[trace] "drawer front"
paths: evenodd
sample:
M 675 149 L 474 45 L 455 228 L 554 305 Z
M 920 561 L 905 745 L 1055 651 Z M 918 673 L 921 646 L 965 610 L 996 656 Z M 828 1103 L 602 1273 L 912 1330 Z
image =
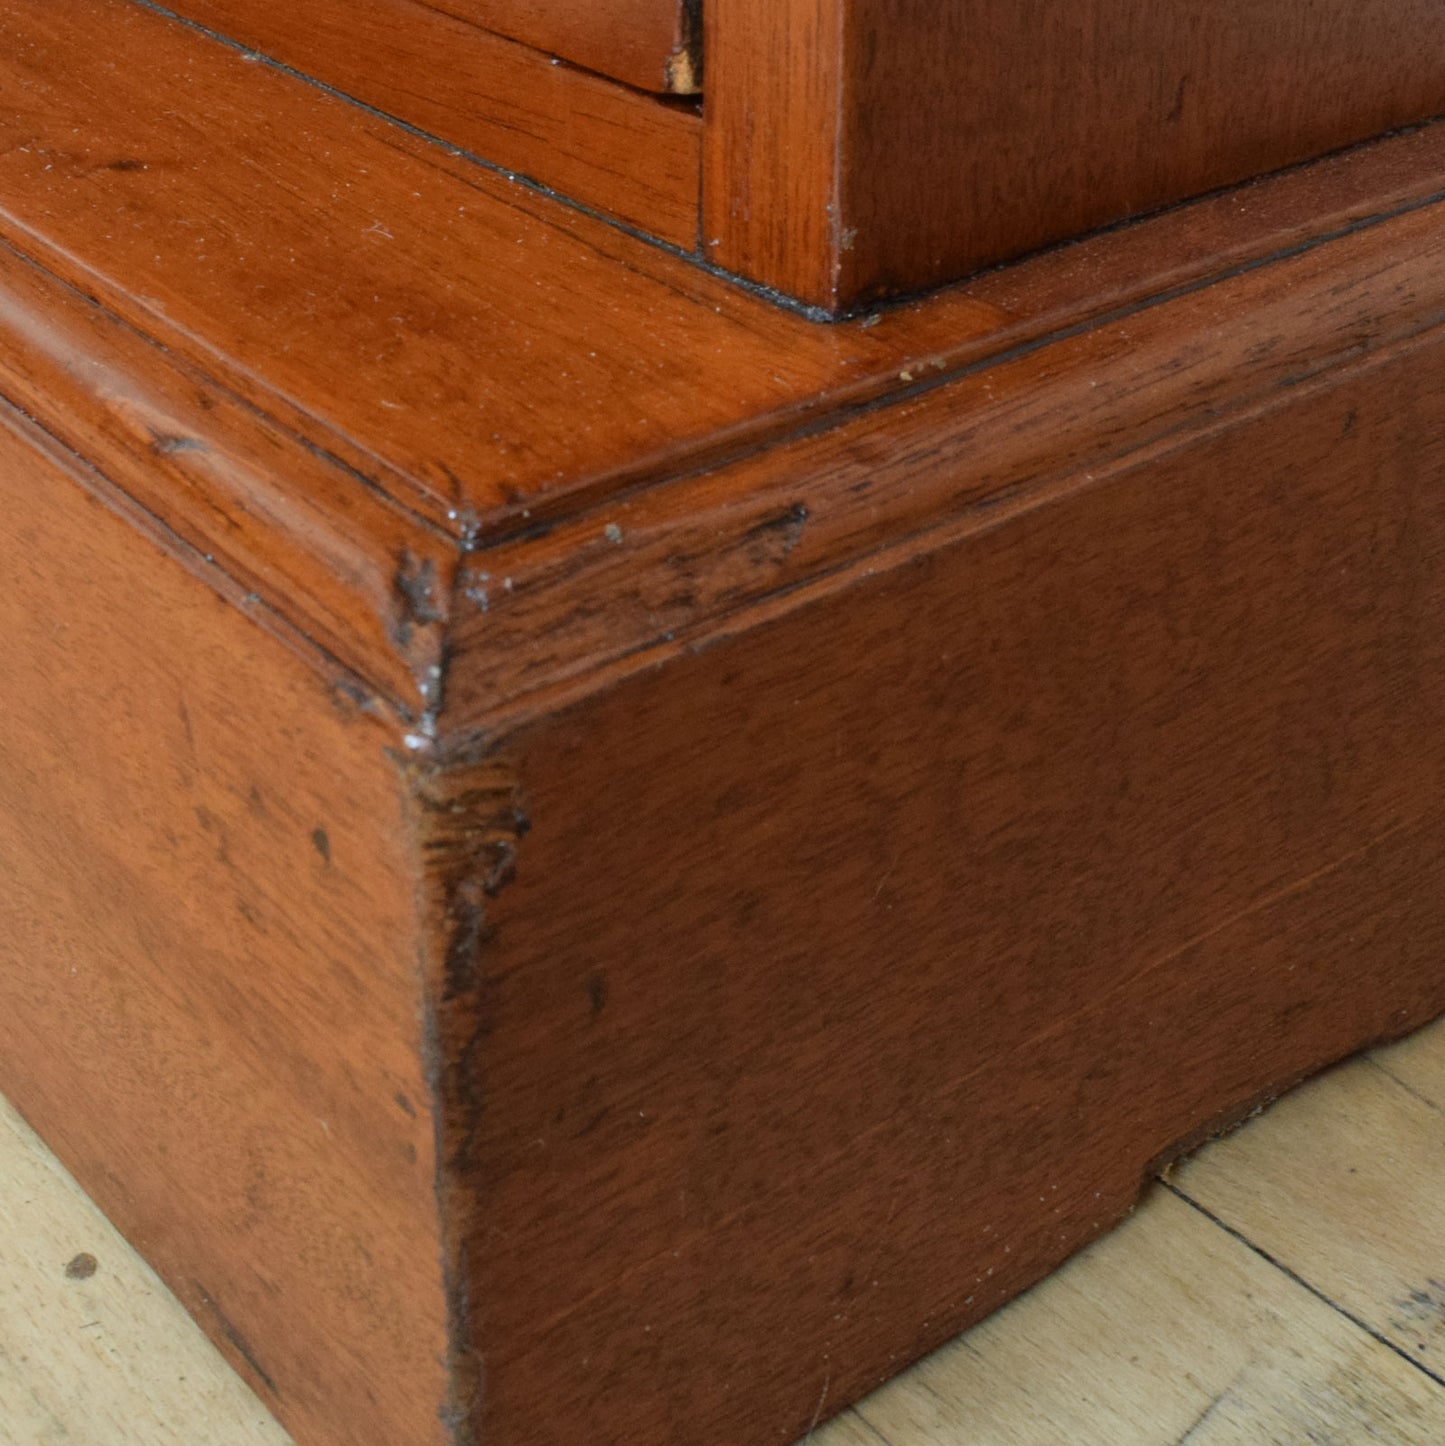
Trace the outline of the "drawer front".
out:
M 444 0 L 436 7 L 475 24 L 630 85 L 654 92 L 695 93 L 701 88 L 701 0 Z

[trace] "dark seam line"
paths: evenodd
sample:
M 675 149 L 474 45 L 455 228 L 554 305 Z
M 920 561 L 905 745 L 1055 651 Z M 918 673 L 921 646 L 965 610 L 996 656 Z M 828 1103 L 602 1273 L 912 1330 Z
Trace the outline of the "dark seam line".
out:
M 227 599 L 243 616 L 262 611 L 280 628 L 305 642 L 334 669 L 359 684 L 390 707 L 407 726 L 417 725 L 419 715 L 388 687 L 373 680 L 339 657 L 298 623 L 281 612 L 260 593 L 234 576 L 221 562 L 181 534 L 154 511 L 49 428 L 42 421 L 1 391 L 0 410 L 7 411 L 45 438 L 87 475 L 138 511 L 161 536 L 157 540 L 204 566 L 194 568 L 197 573 L 212 571 L 225 578 L 244 598 L 245 606 Z
M 1050 346 L 1061 344 L 1282 262 L 1297 259 L 1323 247 L 1407 216 L 1445 203 L 1445 189 L 1259 257 L 1253 258 L 1058 328 L 903 387 L 853 403 L 845 402 L 791 430 L 771 432 L 694 466 L 605 491 L 596 484 L 577 498 L 583 504 L 573 510 L 542 517 L 525 527 L 508 532 L 504 526 L 475 544 L 473 551 L 484 552 L 496 546 L 526 541 L 587 518 L 618 502 L 646 494 L 661 485 L 683 482 L 723 471 L 764 452 L 796 442 L 810 440 L 945 387 L 1032 356 Z M 535 515 L 544 503 L 532 499 L 528 506 Z
M 210 372 L 190 356 L 181 353 L 121 315 L 97 297 L 49 268 L 44 262 L 19 247 L 9 238 L 0 234 L 0 245 L 18 260 L 90 306 L 131 335 L 172 359 L 177 368 L 215 389 L 252 416 L 272 426 L 317 459 L 340 470 L 402 516 L 431 532 L 438 539 L 455 544 L 464 551 L 465 536 L 451 531 L 423 513 L 415 510 L 374 478 L 318 442 L 308 438 Z M 304 416 L 368 453 L 372 450 L 299 404 L 291 403 Z M 291 402 L 284 393 L 258 378 L 263 389 L 280 400 Z
M 605 249 L 578 234 L 576 230 L 549 219 L 533 216 L 534 220 L 551 231 L 581 245 L 606 264 L 620 269 L 666 291 L 691 306 L 704 305 L 696 293 L 683 284 L 645 269 L 633 260 Z M 500 200 L 477 179 L 460 170 L 444 171 L 448 177 L 478 192 L 492 205 L 506 205 L 511 203 Z M 373 138 L 398 154 L 413 160 L 419 159 L 414 152 L 383 133 Z M 757 333 L 750 323 L 734 319 L 732 325 Z M 682 253 L 682 257 L 694 270 L 696 258 L 690 253 Z M 617 229 L 608 217 L 601 216 L 590 218 L 606 222 L 610 229 Z M 429 158 L 425 158 L 427 164 L 436 164 Z M 436 145 L 443 146 L 448 143 L 437 141 Z M 731 283 L 735 278 L 725 277 Z
M 545 56 L 555 64 L 577 73 L 603 81 L 612 86 L 647 100 L 655 101 L 671 109 L 687 110 L 690 104 L 700 99 L 700 92 L 655 91 L 641 84 L 625 80 L 538 44 L 469 20 L 429 0 L 412 0 L 418 7 L 445 20 L 457 23 L 511 46 Z M 701 5 L 701 0 L 682 0 L 686 9 Z
M 867 1430 L 874 1437 L 885 1446 L 894 1446 L 890 1440 L 864 1413 L 862 1407 L 867 1402 L 861 1402 L 848 1409 L 844 1414 L 852 1414 Z
M 1156 1183 L 1208 1220 L 1260 1258 L 1378 1343 L 1388 1349 L 1439 1386 L 1445 1387 L 1445 1376 L 1436 1373 L 1378 1330 L 1330 1297 L 1306 1279 L 1175 1185 L 1159 1177 Z
M 1437 1115 L 1445 1113 L 1436 1102 L 1422 1094 L 1397 1075 L 1371 1051 L 1362 1057 L 1367 1064 L 1376 1070 L 1411 1097 Z
M 664 240 L 559 191 L 523 173 L 519 173 L 373 105 L 228 36 L 181 15 L 152 0 L 130 0 L 134 4 L 196 32 L 251 60 L 325 93 L 445 151 L 653 247 L 684 260 L 706 272 L 775 305 L 813 321 L 832 322 L 842 319 L 820 307 L 801 302 L 775 289 L 727 271 L 700 254 Z

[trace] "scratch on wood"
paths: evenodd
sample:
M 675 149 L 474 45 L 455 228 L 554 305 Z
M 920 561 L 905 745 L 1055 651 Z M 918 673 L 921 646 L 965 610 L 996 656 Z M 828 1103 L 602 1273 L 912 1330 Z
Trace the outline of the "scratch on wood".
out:
M 213 1317 L 222 1334 L 273 1396 L 280 1396 L 276 1382 L 260 1363 L 248 1340 L 205 1288 L 193 1280 L 192 1285 L 202 1303 Z
M 1229 1400 L 1233 1389 L 1232 1384 L 1211 1400 L 1180 1437 L 1175 1446 L 1186 1446 L 1224 1403 Z

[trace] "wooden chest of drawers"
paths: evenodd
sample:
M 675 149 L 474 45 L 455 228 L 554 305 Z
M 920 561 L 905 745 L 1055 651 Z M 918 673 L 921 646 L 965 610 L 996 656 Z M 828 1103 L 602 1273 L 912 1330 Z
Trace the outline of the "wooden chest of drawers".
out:
M 1151 1163 L 1361 1044 L 1404 1032 L 1445 1009 L 1445 728 L 1445 129 L 1426 126 L 897 305 L 828 326 L 135 0 L 0 3 L 0 679 L 0 1083 L 306 1446 L 780 1445 L 1025 1287 L 1128 1210 Z

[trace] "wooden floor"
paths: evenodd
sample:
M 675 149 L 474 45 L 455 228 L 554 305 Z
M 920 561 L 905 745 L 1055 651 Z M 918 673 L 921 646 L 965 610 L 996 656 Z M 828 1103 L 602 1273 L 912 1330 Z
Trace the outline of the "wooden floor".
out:
M 1445 1025 L 1354 1061 L 1291 1095 L 1157 1184 L 1134 1217 L 1033 1292 L 810 1437 L 811 1446 L 1201 1446 L 1445 1442 Z M 78 1442 L 88 1446 L 284 1446 L 288 1439 L 160 1285 L 14 1114 L 0 1102 L 0 1441 L 28 1446 Z

